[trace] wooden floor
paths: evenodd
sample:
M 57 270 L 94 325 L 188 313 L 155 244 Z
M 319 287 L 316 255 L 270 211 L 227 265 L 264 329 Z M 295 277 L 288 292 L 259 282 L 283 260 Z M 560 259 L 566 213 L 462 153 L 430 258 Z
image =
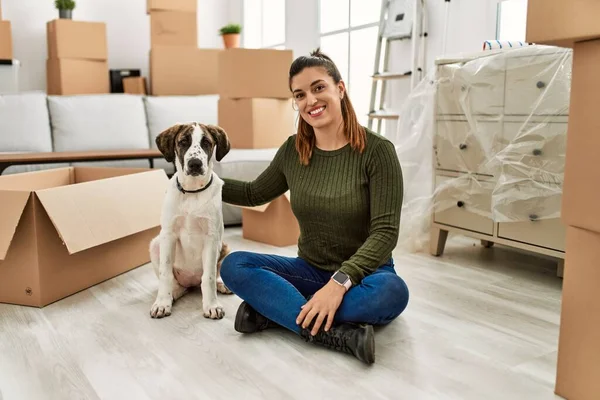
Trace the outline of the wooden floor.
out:
M 42 309 L 5 305 L 0 305 L 0 400 L 73 399 L 339 399 L 422 399 L 531 400 L 560 398 L 553 393 L 560 307 L 561 280 L 555 277 L 556 263 L 500 247 L 486 249 L 468 238 L 449 239 L 444 257 L 435 258 L 422 254 L 395 254 L 397 271 L 406 280 L 411 291 L 410 303 L 405 313 L 389 326 L 376 330 L 376 363 L 370 367 L 349 356 L 308 344 L 292 334 L 278 330 L 243 336 L 233 330 L 233 319 L 240 300 L 236 296 L 222 297 L 227 315 L 219 322 L 202 317 L 200 293 L 191 293 L 175 304 L 173 315 L 163 320 L 152 320 L 148 313 L 154 299 L 157 283 L 150 265 L 142 267 Z M 280 249 L 242 240 L 240 228 L 230 228 L 225 231 L 231 248 L 295 255 L 295 247 Z

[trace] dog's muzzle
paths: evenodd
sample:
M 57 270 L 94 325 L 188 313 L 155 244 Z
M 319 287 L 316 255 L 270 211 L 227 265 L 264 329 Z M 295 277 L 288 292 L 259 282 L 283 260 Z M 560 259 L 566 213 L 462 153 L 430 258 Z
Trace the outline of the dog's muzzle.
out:
M 204 169 L 203 162 L 199 159 L 193 158 L 188 161 L 187 166 L 187 170 L 189 175 L 195 176 L 202 175 L 204 171 Z

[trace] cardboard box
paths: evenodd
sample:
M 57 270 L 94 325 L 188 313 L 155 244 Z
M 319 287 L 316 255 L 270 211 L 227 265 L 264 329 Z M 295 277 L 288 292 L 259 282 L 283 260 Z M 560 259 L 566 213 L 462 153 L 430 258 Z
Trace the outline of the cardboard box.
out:
M 219 96 L 226 98 L 292 98 L 288 83 L 289 69 L 293 60 L 293 54 L 291 50 L 258 49 L 233 48 L 224 50 L 219 57 Z
M 0 60 L 4 59 L 5 60 L 13 60 L 13 51 L 12 34 L 11 21 L 0 21 Z
M 275 148 L 280 146 L 295 132 L 294 125 L 294 112 L 291 99 L 250 98 L 246 99 L 233 99 L 221 97 L 218 102 L 218 124 L 227 132 L 232 148 L 241 149 Z
M 101 61 L 74 59 L 47 59 L 47 93 L 50 95 L 66 95 L 89 94 L 105 94 L 110 92 L 110 87 L 108 65 L 108 61 Z
M 162 46 L 186 46 L 197 47 L 198 39 L 196 13 L 176 11 L 152 11 L 150 15 L 151 35 L 151 47 Z
M 597 264 L 600 257 L 600 234 L 568 226 L 567 230 L 565 267 L 563 283 L 556 386 L 555 390 L 557 394 L 570 400 L 595 400 L 600 398 L 600 329 L 600 297 L 597 292 L 600 279 L 600 269 Z
M 597 110 L 597 104 L 600 104 L 600 76 L 598 76 L 598 65 L 600 65 L 600 40 L 596 40 L 574 44 L 573 62 L 571 88 L 570 111 L 566 143 L 566 152 L 561 217 L 565 224 L 593 231 L 600 232 L 600 189 L 597 184 L 600 180 L 600 167 L 593 162 L 597 159 L 597 150 L 600 146 L 600 114 Z
M 71 167 L 38 172 L 0 176 L 0 221 L 0 302 L 41 307 L 149 262 L 149 242 L 159 231 L 161 208 L 168 180 L 163 170 Z
M 106 24 L 101 22 L 89 22 L 61 19 L 57 19 L 47 23 L 47 36 L 48 58 L 54 59 L 61 58 L 99 60 L 108 60 L 108 52 L 106 32 Z
M 110 83 L 110 87 L 111 93 L 124 93 L 123 79 L 127 77 L 141 77 L 141 69 L 110 69 L 109 71 Z
M 128 77 L 123 79 L 124 93 L 130 94 L 145 95 L 147 94 L 145 77 Z
M 290 192 L 287 193 L 264 205 L 253 207 L 242 207 L 242 230 L 243 238 L 276 246 L 282 247 L 286 246 L 297 245 L 300 233 L 299 225 L 295 216 L 292 211 L 290 201 Z
M 218 54 L 223 50 L 215 49 L 202 49 L 185 46 L 161 46 L 150 49 L 150 82 L 152 95 L 191 95 L 214 94 L 218 93 Z
M 600 38 L 600 24 L 598 24 L 598 15 L 600 15 L 600 2 L 596 0 L 529 0 L 527 12 L 526 41 L 534 43 L 566 47 L 572 47 L 575 42 Z
M 147 14 L 150 14 L 151 11 L 177 11 L 190 12 L 197 13 L 197 0 L 147 0 Z

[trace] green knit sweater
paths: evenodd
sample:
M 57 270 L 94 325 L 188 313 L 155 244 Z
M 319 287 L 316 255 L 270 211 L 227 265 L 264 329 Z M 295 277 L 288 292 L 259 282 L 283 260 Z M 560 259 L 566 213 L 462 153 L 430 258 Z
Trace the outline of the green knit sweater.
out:
M 350 276 L 353 284 L 358 284 L 366 276 L 388 261 L 397 243 L 403 195 L 403 180 L 401 168 L 393 144 L 388 140 L 367 129 L 367 143 L 365 151 L 361 154 L 353 150 L 349 144 L 338 150 L 326 151 L 315 148 L 308 167 L 301 165 L 295 146 L 296 135 L 292 135 L 279 149 L 270 165 L 252 183 L 224 178 L 223 201 L 232 205 L 253 206 L 267 203 L 290 190 L 291 207 L 299 223 L 300 233 L 298 244 L 298 255 L 313 266 L 329 271 L 341 270 Z

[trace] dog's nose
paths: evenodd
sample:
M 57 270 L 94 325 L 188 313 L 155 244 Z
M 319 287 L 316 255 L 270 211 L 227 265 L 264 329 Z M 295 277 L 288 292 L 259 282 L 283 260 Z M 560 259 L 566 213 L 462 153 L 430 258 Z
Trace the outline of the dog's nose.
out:
M 188 161 L 188 169 L 190 173 L 200 173 L 202 169 L 203 165 L 202 161 L 199 159 L 193 158 Z

